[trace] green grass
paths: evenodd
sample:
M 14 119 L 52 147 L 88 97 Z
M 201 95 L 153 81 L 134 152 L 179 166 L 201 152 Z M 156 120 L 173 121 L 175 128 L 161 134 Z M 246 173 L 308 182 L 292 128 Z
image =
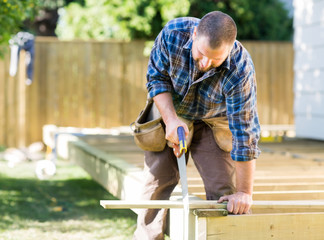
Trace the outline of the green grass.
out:
M 7 167 L 7 162 L 0 160 L 0 239 L 9 240 L 83 240 L 109 239 L 114 240 L 131 239 L 136 223 L 136 215 L 130 210 L 111 210 L 103 209 L 98 202 L 102 200 L 116 199 L 98 184 L 92 180 L 84 170 L 74 164 L 60 160 L 57 163 L 57 174 L 50 179 L 41 181 L 36 178 L 34 173 L 35 167 L 35 163 L 26 162 L 18 164 L 13 168 Z

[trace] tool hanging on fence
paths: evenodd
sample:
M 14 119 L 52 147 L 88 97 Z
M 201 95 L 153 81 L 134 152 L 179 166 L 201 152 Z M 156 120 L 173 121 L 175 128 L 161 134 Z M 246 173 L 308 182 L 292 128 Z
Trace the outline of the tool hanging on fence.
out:
M 26 51 L 26 58 L 27 74 L 26 85 L 30 85 L 32 83 L 33 79 L 33 74 L 34 56 L 35 52 L 34 47 L 34 37 L 31 33 L 25 32 L 18 32 L 13 38 L 9 40 L 11 54 L 10 55 L 10 67 L 9 72 L 10 76 L 15 76 L 17 72 L 17 68 L 18 64 L 20 50 L 23 49 Z

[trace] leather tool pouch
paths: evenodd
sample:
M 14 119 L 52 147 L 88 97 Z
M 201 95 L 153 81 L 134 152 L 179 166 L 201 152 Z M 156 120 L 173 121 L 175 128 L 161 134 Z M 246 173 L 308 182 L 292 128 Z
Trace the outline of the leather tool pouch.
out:
M 165 128 L 164 124 L 162 125 L 163 121 L 161 116 L 157 108 L 154 103 L 153 99 L 149 98 L 146 103 L 145 107 L 140 113 L 135 122 L 131 124 L 132 131 L 133 129 L 134 140 L 137 146 L 143 150 L 147 151 L 151 151 L 158 152 L 164 150 L 166 144 L 172 148 L 172 144 L 165 139 Z M 186 140 L 188 148 L 190 146 L 193 135 L 193 121 L 187 120 L 183 118 L 179 117 L 180 120 L 187 124 L 189 131 L 189 135 Z
M 137 146 L 146 151 L 154 151 L 156 152 L 161 151 L 165 148 L 166 142 L 164 129 L 162 125 L 162 118 L 157 108 L 154 103 L 153 99 L 151 98 L 147 100 L 145 108 L 140 113 L 135 122 L 130 125 L 132 129 L 134 134 L 134 139 Z
M 212 129 L 214 137 L 214 138 L 216 142 L 221 149 L 226 152 L 230 152 L 232 149 L 232 134 L 229 128 L 228 120 L 227 117 L 215 117 L 217 118 L 203 119 L 203 121 Z

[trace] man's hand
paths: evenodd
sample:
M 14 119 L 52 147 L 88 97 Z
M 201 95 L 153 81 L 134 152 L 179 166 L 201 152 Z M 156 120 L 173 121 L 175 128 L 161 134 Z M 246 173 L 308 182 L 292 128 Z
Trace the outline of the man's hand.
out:
M 221 203 L 228 200 L 227 207 L 228 212 L 235 214 L 244 214 L 248 213 L 250 208 L 251 208 L 253 202 L 252 197 L 252 195 L 242 192 L 237 192 L 237 193 L 230 195 L 224 196 L 219 199 L 218 202 Z
M 173 104 L 171 93 L 167 92 L 165 92 L 155 96 L 153 99 L 159 111 L 166 126 L 166 134 L 165 138 L 170 142 L 171 142 L 176 156 L 179 157 L 179 141 L 177 131 L 178 127 L 182 126 L 184 128 L 185 132 L 185 137 L 187 138 L 189 134 L 189 130 L 187 124 L 182 121 L 179 119 L 175 111 Z
M 177 131 L 178 127 L 182 126 L 184 128 L 185 132 L 185 137 L 187 138 L 189 134 L 189 130 L 187 125 L 179 119 L 177 117 L 168 122 L 166 123 L 165 121 L 166 129 L 166 133 L 165 138 L 172 143 L 177 145 L 179 144 L 179 140 Z
M 177 131 L 178 127 L 182 126 L 184 128 L 185 132 L 185 137 L 187 138 L 189 134 L 189 130 L 187 125 L 184 122 L 180 121 L 177 117 L 172 123 L 168 124 L 166 124 L 166 139 L 172 143 L 173 150 L 176 157 L 180 157 L 182 154 L 181 152 L 180 154 L 179 140 Z
M 230 213 L 237 214 L 243 214 L 247 213 L 251 207 L 253 202 L 252 198 L 253 188 L 253 178 L 255 169 L 256 159 L 244 162 L 235 161 L 236 176 L 236 180 L 237 192 L 231 195 L 221 197 L 218 201 L 220 203 L 228 200 L 227 209 Z

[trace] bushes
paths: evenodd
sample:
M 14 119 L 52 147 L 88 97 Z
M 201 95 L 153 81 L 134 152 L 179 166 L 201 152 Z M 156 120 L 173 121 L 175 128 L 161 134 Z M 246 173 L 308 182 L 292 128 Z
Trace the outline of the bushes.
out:
M 192 16 L 200 18 L 207 13 L 214 10 L 219 10 L 231 15 L 236 22 L 238 27 L 238 39 L 251 40 L 290 40 L 292 36 L 292 20 L 288 15 L 288 11 L 284 8 L 283 3 L 278 0 L 207 0 L 203 1 L 197 0 L 143 0 L 139 1 L 131 0 L 88 0 L 84 6 L 76 3 L 69 4 L 61 14 L 61 21 L 58 26 L 56 33 L 60 38 L 69 39 L 77 38 L 88 39 L 128 39 L 154 39 L 162 28 L 165 23 L 173 18 L 181 16 Z

